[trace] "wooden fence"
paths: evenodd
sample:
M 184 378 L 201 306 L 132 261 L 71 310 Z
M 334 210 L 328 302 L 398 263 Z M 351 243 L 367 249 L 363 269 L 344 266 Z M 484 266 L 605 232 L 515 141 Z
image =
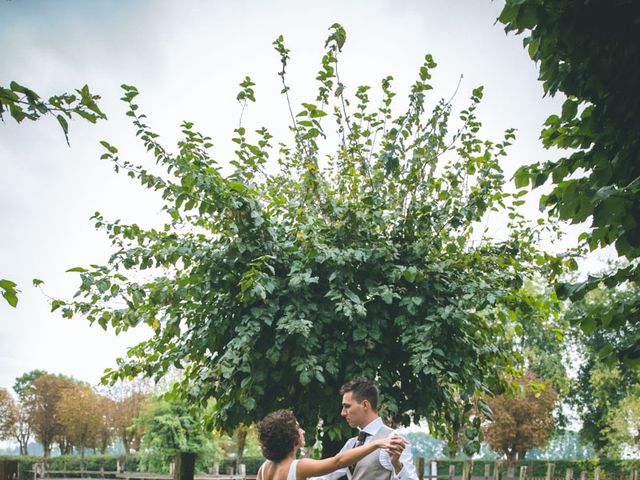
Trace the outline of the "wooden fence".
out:
M 176 457 L 176 462 L 172 467 L 169 474 L 124 471 L 119 463 L 116 471 L 106 471 L 102 469 L 98 471 L 83 470 L 79 471 L 55 470 L 46 470 L 43 463 L 33 464 L 33 480 L 94 480 L 103 479 L 126 480 L 256 480 L 256 475 L 247 475 L 245 466 L 240 464 L 237 472 L 230 466 L 223 475 L 216 469 L 207 474 L 194 475 L 195 454 L 180 453 Z M 520 466 L 518 473 L 512 468 L 506 468 L 506 475 L 504 474 L 506 463 L 498 461 L 493 464 L 485 464 L 483 475 L 473 475 L 473 461 L 464 461 L 462 475 L 456 475 L 455 465 L 449 465 L 449 470 L 447 474 L 438 474 L 437 460 L 426 460 L 422 457 L 416 457 L 415 464 L 419 480 L 605 480 L 598 466 L 591 475 L 584 470 L 574 477 L 574 470 L 570 468 L 566 469 L 564 476 L 555 476 L 555 464 L 548 463 L 545 477 L 534 477 L 529 474 L 527 466 Z M 635 467 L 628 475 L 615 477 L 607 476 L 606 480 L 639 480 L 638 471 Z M 15 480 L 15 476 L 8 475 L 0 480 Z
M 256 480 L 256 475 L 246 475 L 246 468 L 244 464 L 240 464 L 237 472 L 232 468 L 228 468 L 226 474 L 220 474 L 216 466 L 209 474 L 194 474 L 195 454 L 187 453 L 181 453 L 176 456 L 176 461 L 170 465 L 170 474 L 143 472 L 128 472 L 123 470 L 122 465 L 118 462 L 116 471 L 107 471 L 103 469 L 95 471 L 89 470 L 52 470 L 46 469 L 43 463 L 32 464 L 33 480 L 97 480 L 101 479 L 124 480 Z M 1 480 L 14 480 L 12 479 L 0 479 Z
M 482 476 L 473 475 L 473 461 L 465 461 L 463 464 L 462 476 L 456 476 L 455 471 L 455 465 L 449 465 L 449 470 L 448 474 L 438 474 L 437 461 L 427 461 L 422 457 L 417 457 L 415 461 L 417 473 L 419 480 L 579 480 L 604 480 L 600 467 L 596 467 L 592 475 L 585 471 L 580 472 L 579 477 L 574 476 L 574 470 L 570 468 L 566 469 L 564 476 L 555 476 L 555 464 L 551 463 L 547 463 L 547 471 L 545 477 L 534 477 L 528 474 L 528 466 L 521 466 L 517 475 L 515 469 L 511 468 L 507 468 L 507 475 L 503 474 L 505 467 L 505 463 L 499 461 L 494 463 L 493 467 L 489 464 L 484 465 L 484 471 Z M 607 476 L 607 480 L 640 480 L 638 477 L 638 472 L 635 468 L 626 476 L 615 477 Z

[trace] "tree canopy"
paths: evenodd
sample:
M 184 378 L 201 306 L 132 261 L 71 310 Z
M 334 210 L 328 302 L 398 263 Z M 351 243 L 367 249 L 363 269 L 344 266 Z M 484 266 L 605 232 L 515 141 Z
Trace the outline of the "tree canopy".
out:
M 540 136 L 545 147 L 566 149 L 571 152 L 558 160 L 536 163 L 520 168 L 515 175 L 517 185 L 537 187 L 551 181 L 554 190 L 541 198 L 541 207 L 549 209 L 550 214 L 572 223 L 591 221 L 579 238 L 583 247 L 592 250 L 614 244 L 617 254 L 629 261 L 628 265 L 606 275 L 590 277 L 584 282 L 560 285 L 559 294 L 577 300 L 604 281 L 608 286 L 638 281 L 640 249 L 640 139 L 637 134 L 640 127 L 640 96 L 636 93 L 640 81 L 640 30 L 636 22 L 640 15 L 640 3 L 623 0 L 508 0 L 499 18 L 507 31 L 527 34 L 524 43 L 532 59 L 538 63 L 545 92 L 551 95 L 561 92 L 567 97 L 560 112 L 548 118 Z M 614 330 L 631 327 L 632 337 L 623 349 L 608 354 L 636 364 L 640 361 L 640 330 L 638 326 L 638 304 L 634 304 L 635 315 L 607 316 L 595 320 L 597 327 Z M 594 319 L 590 317 L 580 324 L 589 330 Z
M 364 376 L 376 379 L 381 387 L 383 414 L 396 424 L 427 418 L 435 431 L 452 439 L 484 402 L 473 403 L 476 394 L 501 390 L 515 363 L 514 354 L 495 345 L 519 320 L 514 306 L 525 276 L 560 272 L 559 261 L 536 250 L 536 238 L 545 225 L 529 226 L 515 210 L 522 200 L 503 191 L 504 177 L 499 163 L 515 135 L 510 129 L 499 142 L 480 138 L 481 123 L 474 113 L 484 94 L 481 86 L 472 91 L 469 105 L 453 120 L 451 99 L 428 102 L 435 61 L 427 54 L 410 93 L 404 114 L 393 114 L 392 76 L 382 79 L 379 106 L 373 108 L 369 86 L 359 86 L 352 97 L 338 75 L 338 61 L 347 33 L 337 24 L 332 27 L 317 79 L 317 97 L 293 110 L 285 75 L 290 55 L 281 36 L 273 43 L 281 61 L 282 91 L 291 114 L 292 144 L 272 144 L 272 135 L 264 126 L 250 133 L 242 124 L 235 130 L 235 157 L 219 163 L 211 155 L 212 140 L 184 121 L 176 153 L 161 145 L 135 100 L 139 93 L 135 87 L 122 85 L 136 133 L 158 165 L 150 167 L 121 158 L 118 148 L 104 141 L 104 159 L 162 197 L 167 220 L 161 228 L 146 228 L 94 215 L 96 226 L 110 237 L 114 250 L 107 264 L 72 268 L 82 279 L 75 301 L 55 300 L 51 306 L 71 318 L 75 313 L 117 333 L 144 322 L 153 328 L 154 336 L 134 347 L 106 377 L 111 380 L 139 374 L 160 378 L 171 366 L 186 370 L 184 380 L 175 391 L 199 404 L 216 398 L 213 421 L 226 431 L 261 418 L 274 409 L 291 406 L 310 432 L 322 419 L 326 441 L 342 437 L 347 429 L 339 415 L 338 389 L 347 378 Z M 247 76 L 237 97 L 243 108 L 255 100 L 254 83 Z M 505 236 L 489 238 L 485 224 L 490 217 L 505 220 Z M 467 451 L 479 449 L 479 419 L 468 428 Z M 229 164 L 236 170 L 223 176 L 222 164 Z
M 638 302 L 639 288 L 633 283 L 623 287 L 601 287 L 590 291 L 581 300 L 574 302 L 566 312 L 566 317 L 573 323 L 577 323 L 575 319 L 581 319 L 583 326 L 589 327 L 575 333 L 575 343 L 583 360 L 577 372 L 577 376 L 572 387 L 570 399 L 582 421 L 581 437 L 583 441 L 591 443 L 600 455 L 617 455 L 622 449 L 619 441 L 624 435 L 611 435 L 613 418 L 621 409 L 624 398 L 631 398 L 637 393 L 640 382 L 640 371 L 627 363 L 619 361 L 611 362 L 610 352 L 623 351 L 633 338 L 625 329 L 596 329 L 597 321 L 608 316 L 613 310 L 618 315 L 629 315 L 629 309 L 624 307 Z M 627 402 L 632 405 L 632 401 Z

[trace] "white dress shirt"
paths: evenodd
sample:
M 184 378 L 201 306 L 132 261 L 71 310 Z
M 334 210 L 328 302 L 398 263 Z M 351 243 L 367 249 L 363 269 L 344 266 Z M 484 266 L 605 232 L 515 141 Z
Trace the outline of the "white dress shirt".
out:
M 410 444 L 408 440 L 405 436 L 401 435 L 407 444 L 400 456 L 400 462 L 404 465 L 399 473 L 395 472 L 388 454 L 385 450 L 379 449 L 379 461 L 382 467 L 393 473 L 393 480 L 418 480 L 418 478 L 414 463 Z M 372 436 L 376 434 L 380 428 L 384 425 L 382 420 L 379 416 L 378 418 L 363 428 L 362 430 L 368 434 L 364 443 L 370 442 Z M 320 477 L 310 477 L 319 480 L 336 480 L 343 476 L 347 476 L 351 480 L 351 473 L 349 468 L 342 468 L 331 473 Z M 352 447 L 349 441 L 341 448 L 340 453 Z M 397 434 L 397 432 L 392 432 L 392 434 Z

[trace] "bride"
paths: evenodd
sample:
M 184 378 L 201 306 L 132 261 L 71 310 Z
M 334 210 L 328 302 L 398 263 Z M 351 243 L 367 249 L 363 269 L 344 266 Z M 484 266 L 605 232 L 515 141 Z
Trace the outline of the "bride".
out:
M 380 439 L 374 439 L 361 446 L 346 450 L 333 457 L 320 460 L 304 458 L 296 460 L 297 451 L 305 445 L 304 432 L 292 412 L 288 410 L 280 410 L 267 415 L 258 425 L 258 432 L 259 440 L 263 454 L 268 460 L 258 469 L 257 480 L 303 480 L 309 477 L 320 476 L 351 465 L 380 448 L 390 451 L 402 452 L 406 443 L 403 438 L 395 435 Z

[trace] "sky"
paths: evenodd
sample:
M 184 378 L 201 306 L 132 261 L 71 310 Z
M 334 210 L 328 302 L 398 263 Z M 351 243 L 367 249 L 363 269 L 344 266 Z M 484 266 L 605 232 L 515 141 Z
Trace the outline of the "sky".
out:
M 148 226 L 160 223 L 160 200 L 98 158 L 104 152 L 98 141 L 106 140 L 119 148 L 123 158 L 150 163 L 125 113 L 120 84 L 136 85 L 141 93 L 137 102 L 165 146 L 175 146 L 181 121 L 193 121 L 197 129 L 213 138 L 215 158 L 224 165 L 232 154 L 231 134 L 238 123 L 241 108 L 235 99 L 240 83 L 248 74 L 256 84 L 257 103 L 244 112 L 243 125 L 254 130 L 266 125 L 278 140 L 286 140 L 288 112 L 280 92 L 279 59 L 271 44 L 281 34 L 291 52 L 289 80 L 293 105 L 314 98 L 315 80 L 329 27 L 336 21 L 344 26 L 348 36 L 340 62 L 341 79 L 352 93 L 360 83 L 377 87 L 384 76 L 393 75 L 397 104 L 401 106 L 426 54 L 431 52 L 439 66 L 434 70 L 432 102 L 452 95 L 463 74 L 454 104 L 463 109 L 474 87 L 484 85 L 484 99 L 478 111 L 483 137 L 499 141 L 507 128 L 517 128 L 517 138 L 503 167 L 509 178 L 519 165 L 548 159 L 552 155 L 540 146 L 539 133 L 545 119 L 560 109 L 561 99 L 544 97 L 535 66 L 522 46 L 522 38 L 505 34 L 501 25 L 494 22 L 505 2 L 485 0 L 325 0 L 318 2 L 287 0 L 185 1 L 144 0 L 87 2 L 83 0 L 48 1 L 26 0 L 1 0 L 0 46 L 0 86 L 15 80 L 46 96 L 89 85 L 92 92 L 101 95 L 100 106 L 109 118 L 93 126 L 81 120 L 70 121 L 70 148 L 54 118 L 18 125 L 9 117 L 0 127 L 0 276 L 17 282 L 21 290 L 17 309 L 0 300 L 0 388 L 12 388 L 15 378 L 35 368 L 65 374 L 96 385 L 104 369 L 115 366 L 115 359 L 152 332 L 145 327 L 118 336 L 78 317 L 69 320 L 50 312 L 49 297 L 71 298 L 79 284 L 77 274 L 65 272 L 72 267 L 105 262 L 111 252 L 105 235 L 95 230 L 90 217 L 98 210 L 106 218 Z M 45 281 L 42 291 L 31 286 L 33 277 Z

